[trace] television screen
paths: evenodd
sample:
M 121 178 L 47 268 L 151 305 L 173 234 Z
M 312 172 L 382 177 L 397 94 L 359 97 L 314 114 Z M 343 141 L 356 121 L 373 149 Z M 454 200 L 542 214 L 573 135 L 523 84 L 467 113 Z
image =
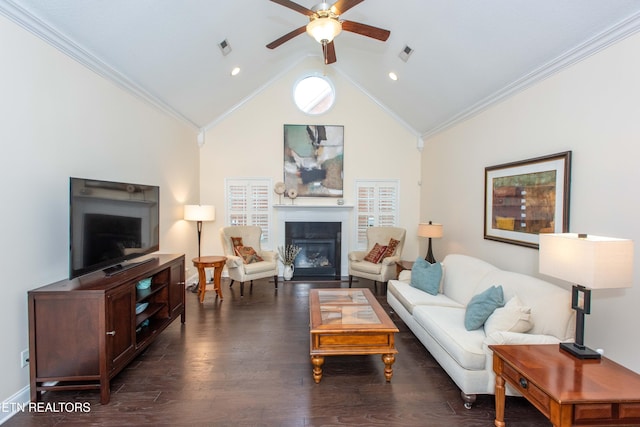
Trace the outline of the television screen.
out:
M 159 186 L 154 186 L 70 177 L 70 279 L 104 268 L 106 273 L 111 274 L 134 264 L 124 262 L 159 250 Z

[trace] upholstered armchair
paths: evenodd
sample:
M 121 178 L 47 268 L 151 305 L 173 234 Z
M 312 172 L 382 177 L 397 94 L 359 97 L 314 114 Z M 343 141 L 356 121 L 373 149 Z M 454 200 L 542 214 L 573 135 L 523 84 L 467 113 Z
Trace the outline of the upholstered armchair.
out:
M 374 281 L 374 285 L 377 290 L 377 281 L 385 284 L 391 279 L 396 279 L 396 262 L 400 260 L 405 239 L 406 231 L 404 228 L 384 226 L 382 227 L 369 227 L 367 230 L 367 249 L 364 251 L 354 251 L 350 252 L 348 257 L 349 267 L 349 288 L 352 284 L 353 276 L 369 279 Z M 388 246 L 393 238 L 397 243 L 395 250 L 387 252 L 382 252 L 379 261 L 369 254 L 375 253 L 373 250 L 377 243 L 378 247 Z
M 270 251 L 262 250 L 260 241 L 263 232 L 259 226 L 230 226 L 220 228 L 220 235 L 224 253 L 227 258 L 226 265 L 231 282 L 230 287 L 236 281 L 240 281 L 240 295 L 243 296 L 244 282 L 249 281 L 252 289 L 254 279 L 258 279 L 273 276 L 275 288 L 277 292 L 278 280 L 278 257 L 276 251 Z

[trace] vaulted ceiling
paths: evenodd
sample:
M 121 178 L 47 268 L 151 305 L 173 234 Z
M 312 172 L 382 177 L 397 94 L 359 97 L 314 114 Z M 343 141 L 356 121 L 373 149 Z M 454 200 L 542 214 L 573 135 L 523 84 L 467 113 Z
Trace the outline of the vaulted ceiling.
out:
M 640 29 L 640 0 L 366 0 L 349 9 L 339 18 L 389 29 L 392 35 L 384 42 L 345 31 L 334 39 L 337 62 L 329 65 L 402 121 L 418 135 L 428 136 L 451 125 Z M 271 51 L 265 45 L 308 22 L 306 15 L 268 0 L 4 0 L 0 5 L 0 13 L 38 35 L 99 73 L 199 129 L 212 124 L 309 56 L 323 57 L 320 44 L 303 33 Z M 232 51 L 224 56 L 218 44 L 226 39 Z M 407 45 L 413 52 L 406 62 L 398 56 Z M 310 9 L 319 2 L 313 0 L 297 0 L 298 4 Z M 399 76 L 396 82 L 387 77 L 392 70 Z M 242 70 L 234 78 L 230 73 L 235 66 Z

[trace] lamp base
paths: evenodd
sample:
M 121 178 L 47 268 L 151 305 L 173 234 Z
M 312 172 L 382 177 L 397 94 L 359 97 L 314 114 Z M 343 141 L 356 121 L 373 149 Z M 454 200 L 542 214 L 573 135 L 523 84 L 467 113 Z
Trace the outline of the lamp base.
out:
M 560 349 L 565 351 L 571 354 L 579 359 L 601 359 L 601 354 L 585 346 L 574 343 L 560 343 Z

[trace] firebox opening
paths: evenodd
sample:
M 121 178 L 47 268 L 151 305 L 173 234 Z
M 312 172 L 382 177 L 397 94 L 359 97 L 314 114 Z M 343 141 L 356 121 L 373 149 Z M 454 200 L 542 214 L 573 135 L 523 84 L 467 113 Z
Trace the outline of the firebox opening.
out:
M 285 245 L 298 245 L 301 249 L 295 261 L 294 278 L 309 277 L 316 277 L 340 279 L 341 267 L 341 222 L 285 222 Z

